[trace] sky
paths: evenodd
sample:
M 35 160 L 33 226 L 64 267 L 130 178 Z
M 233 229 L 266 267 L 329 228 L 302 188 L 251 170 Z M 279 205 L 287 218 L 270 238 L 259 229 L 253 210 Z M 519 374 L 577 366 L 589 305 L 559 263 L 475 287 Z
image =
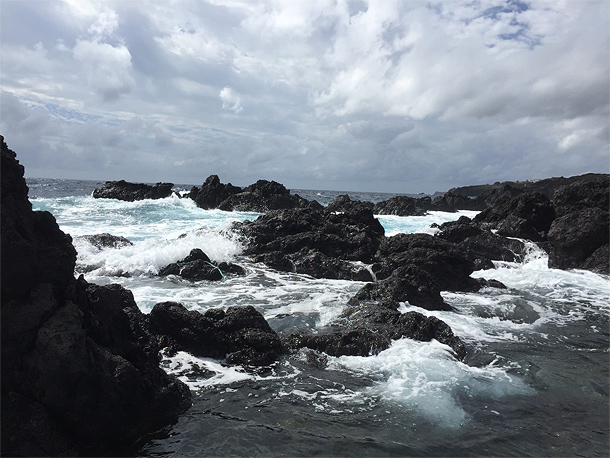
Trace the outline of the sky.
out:
M 26 176 L 37 177 L 201 184 L 210 174 L 242 187 L 261 179 L 276 180 L 289 188 L 408 193 L 444 191 L 459 186 L 610 171 L 609 107 L 610 1 L 471 0 L 463 1 L 361 0 L 46 0 L 0 0 L 0 58 L 1 92 L 0 132 L 26 169 Z

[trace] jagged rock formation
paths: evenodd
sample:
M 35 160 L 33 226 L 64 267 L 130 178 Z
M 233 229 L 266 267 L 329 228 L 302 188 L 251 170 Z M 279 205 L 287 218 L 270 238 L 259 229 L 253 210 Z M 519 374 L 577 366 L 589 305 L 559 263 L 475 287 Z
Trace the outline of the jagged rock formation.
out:
M 351 212 L 337 213 L 309 208 L 270 211 L 253 222 L 247 222 L 233 226 L 245 237 L 247 244 L 245 254 L 253 257 L 256 262 L 263 262 L 275 269 L 308 274 L 318 278 L 361 279 L 367 281 L 373 279 L 367 269 L 353 262 L 357 261 L 368 263 L 372 262 L 377 249 L 383 237 L 384 229 L 371 211 L 366 209 Z
M 186 386 L 160 369 L 154 343 L 143 345 L 131 326 L 126 309 L 137 308 L 130 293 L 119 286 L 95 286 L 74 277 L 76 253 L 69 237 L 60 230 L 53 216 L 47 212 L 34 212 L 28 199 L 23 168 L 2 138 L 2 303 L 1 307 L 2 345 L 2 455 L 34 456 L 107 454 L 168 423 L 190 405 L 190 393 Z
M 159 199 L 169 197 L 172 193 L 173 183 L 158 183 L 154 185 L 150 185 L 141 183 L 131 183 L 124 180 L 118 181 L 107 181 L 103 187 L 94 190 L 93 195 L 94 198 L 116 199 L 130 202 L 147 199 Z
M 319 203 L 309 201 L 297 195 L 293 195 L 281 184 L 274 181 L 261 180 L 243 189 L 234 185 L 221 183 L 219 177 L 215 175 L 211 175 L 206 179 L 201 188 L 193 187 L 188 196 L 195 201 L 198 206 L 204 209 L 218 208 L 227 211 L 241 211 L 264 212 L 271 210 L 294 208 L 315 207 L 321 207 Z
M 149 332 L 158 335 L 163 345 L 172 351 L 183 350 L 196 356 L 226 359 L 227 363 L 251 366 L 262 366 L 271 364 L 279 358 L 283 351 L 279 337 L 270 327 L 262 315 L 251 306 L 243 307 L 231 307 L 224 311 L 220 309 L 209 309 L 203 314 L 196 311 L 189 311 L 181 304 L 173 302 L 164 302 L 155 305 L 149 316 Z

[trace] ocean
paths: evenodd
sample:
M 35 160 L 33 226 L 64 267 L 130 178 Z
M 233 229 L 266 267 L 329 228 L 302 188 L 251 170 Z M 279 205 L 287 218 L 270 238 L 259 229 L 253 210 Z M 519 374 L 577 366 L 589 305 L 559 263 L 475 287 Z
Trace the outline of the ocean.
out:
M 469 352 L 463 363 L 456 360 L 446 345 L 402 339 L 374 357 L 329 357 L 326 368 L 313 367 L 300 354 L 253 373 L 238 367 L 226 367 L 221 361 L 195 357 L 183 352 L 162 358 L 161 367 L 182 379 L 192 390 L 194 405 L 173 424 L 143 439 L 123 453 L 136 456 L 609 456 L 610 278 L 589 272 L 548 269 L 546 253 L 530 242 L 528 253 L 519 263 L 497 262 L 494 269 L 474 272 L 472 276 L 498 279 L 509 289 L 486 288 L 476 293 L 443 292 L 444 299 L 456 309 L 451 312 L 429 311 L 403 303 L 400 311 L 414 310 L 441 318 L 464 342 Z M 232 222 L 258 218 L 258 213 L 201 210 L 190 199 L 171 198 L 130 202 L 91 198 L 92 191 L 104 182 L 28 178 L 29 196 L 35 210 L 48 210 L 55 216 L 61 229 L 72 236 L 78 253 L 76 273 L 97 284 L 118 283 L 131 290 L 142 312 L 149 312 L 156 303 L 171 300 L 201 312 L 213 307 L 253 305 L 277 332 L 320 328 L 333 320 L 364 283 L 351 281 L 316 279 L 303 275 L 275 271 L 245 258 L 239 239 L 229 230 Z M 192 248 L 201 248 L 213 261 L 233 261 L 246 269 L 247 275 L 216 282 L 192 282 L 155 276 L 161 268 L 186 256 Z M 434 212 L 424 217 L 377 216 L 388 236 L 403 232 L 434 232 L 430 224 L 454 220 L 463 215 L 473 217 L 477 212 L 464 211 L 457 213 Z M 78 236 L 102 233 L 126 237 L 134 245 L 100 251 Z M 340 192 L 296 190 L 303 197 L 326 204 Z M 392 194 L 347 192 L 352 199 L 376 201 L 388 199 Z M 175 186 L 179 192 L 189 191 L 190 186 Z

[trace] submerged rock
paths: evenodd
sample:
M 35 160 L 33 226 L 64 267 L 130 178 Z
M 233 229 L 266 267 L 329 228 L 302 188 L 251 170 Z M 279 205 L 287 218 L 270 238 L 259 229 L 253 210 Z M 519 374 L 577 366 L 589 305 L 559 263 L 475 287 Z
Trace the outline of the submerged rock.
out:
M 190 393 L 186 385 L 159 369 L 157 355 L 138 338 L 124 309 L 136 306 L 131 293 L 118 286 L 96 286 L 74 278 L 76 254 L 69 236 L 63 233 L 49 212 L 32 212 L 21 166 L 2 139 L 2 302 L 1 306 L 2 344 L 2 453 L 7 456 L 93 455 L 108 454 L 167 424 L 190 406 Z
M 81 239 L 86 241 L 100 250 L 110 248 L 115 249 L 122 248 L 126 246 L 133 246 L 133 243 L 125 237 L 112 235 L 107 233 L 101 233 L 103 234 L 85 235 L 76 237 L 77 239 Z
M 200 249 L 194 248 L 187 257 L 175 263 L 172 263 L 166 266 L 159 271 L 159 276 L 175 275 L 187 280 L 196 281 L 200 281 L 204 280 L 213 281 L 221 280 L 230 274 L 235 275 L 245 275 L 245 271 L 241 266 L 231 263 L 225 262 L 214 264 L 206 254 Z
M 173 183 L 158 183 L 154 185 L 150 185 L 141 183 L 131 183 L 124 180 L 118 181 L 107 181 L 103 187 L 98 189 L 94 190 L 93 195 L 94 198 L 116 199 L 126 201 L 135 201 L 147 199 L 159 199 L 168 197 L 172 195 Z
M 327 328 L 316 334 L 296 333 L 285 338 L 285 345 L 294 351 L 305 348 L 326 353 L 331 356 L 368 356 L 375 355 L 388 348 L 394 340 L 405 338 L 421 341 L 429 341 L 434 339 L 449 346 L 457 359 L 462 360 L 466 355 L 466 349 L 462 341 L 457 337 L 446 323 L 435 317 L 428 317 L 416 311 L 402 313 L 391 307 L 373 302 L 364 302 L 346 307 L 342 315 Z

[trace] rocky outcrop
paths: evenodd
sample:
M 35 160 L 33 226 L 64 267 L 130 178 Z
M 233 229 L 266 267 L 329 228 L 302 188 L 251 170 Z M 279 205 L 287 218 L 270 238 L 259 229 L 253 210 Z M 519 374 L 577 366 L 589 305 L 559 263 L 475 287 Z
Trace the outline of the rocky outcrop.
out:
M 405 337 L 420 341 L 429 341 L 434 339 L 449 346 L 453 351 L 456 358 L 462 360 L 466 354 L 466 349 L 462 341 L 457 337 L 446 323 L 435 317 L 428 317 L 416 311 L 401 313 L 395 309 L 372 302 L 367 302 L 347 307 L 339 318 L 328 328 L 316 334 L 296 333 L 285 338 L 285 345 L 293 351 L 305 348 L 325 353 L 332 356 L 368 356 L 377 354 L 390 346 L 392 341 Z
M 240 192 L 242 188 L 234 186 L 230 183 L 226 184 L 221 183 L 219 177 L 216 175 L 210 175 L 205 181 L 200 188 L 194 187 L 191 190 L 188 196 L 195 201 L 198 207 L 205 209 L 212 209 L 216 208 L 225 200 L 231 196 Z
M 118 286 L 96 286 L 74 278 L 76 253 L 69 237 L 61 231 L 52 215 L 47 212 L 33 212 L 27 194 L 23 168 L 2 138 L 2 302 L 1 306 L 2 344 L 2 454 L 8 456 L 94 455 L 107 454 L 168 423 L 190 405 L 190 393 L 186 386 L 160 369 L 154 345 L 145 346 L 132 328 L 127 309 L 136 307 L 131 293 Z
M 239 211 L 264 212 L 271 210 L 309 207 L 307 206 L 321 207 L 320 203 L 308 201 L 297 195 L 293 195 L 281 184 L 274 181 L 261 180 L 243 189 L 234 185 L 221 183 L 219 177 L 215 175 L 210 175 L 203 184 L 201 188 L 193 187 L 188 196 L 194 200 L 198 206 L 204 209 L 218 208 L 227 211 Z
M 451 242 L 458 245 L 460 250 L 470 258 L 474 263 L 475 270 L 490 269 L 494 268 L 493 261 L 518 262 L 525 254 L 525 247 L 524 243 L 513 238 L 508 238 L 494 233 L 488 229 L 483 229 L 476 223 L 466 216 L 462 216 L 456 221 L 448 222 L 436 227 L 441 231 L 435 235 L 441 239 Z
M 210 259 L 201 249 L 194 248 L 187 257 L 175 263 L 170 264 L 159 271 L 159 276 L 175 275 L 187 280 L 196 281 L 208 280 L 209 281 L 216 281 L 224 278 L 228 275 L 245 275 L 245 271 L 241 266 L 231 263 L 224 262 L 218 263 L 213 263 Z
M 75 239 L 80 239 L 85 241 L 89 243 L 95 247 L 99 250 L 108 249 L 117 249 L 122 248 L 128 246 L 133 246 L 133 243 L 125 237 L 112 235 L 107 233 L 101 233 L 103 234 L 85 235 L 77 237 Z
M 555 210 L 550 200 L 544 195 L 540 193 L 522 193 L 513 198 L 501 200 L 492 207 L 488 208 L 474 217 L 474 222 L 484 228 L 495 229 L 499 235 L 526 239 L 536 242 L 545 241 L 547 233 L 555 217 Z
M 610 225 L 609 207 L 610 191 L 610 178 L 607 174 L 603 176 L 588 176 L 556 191 L 553 202 L 558 217 L 553 221 L 548 232 L 549 250 L 549 266 L 564 269 L 576 268 L 590 270 L 601 273 L 610 274 L 610 255 L 609 251 Z
M 570 184 L 557 188 L 552 201 L 543 194 L 536 192 L 527 192 L 507 186 L 494 192 L 486 200 L 494 204 L 477 215 L 471 224 L 448 223 L 439 237 L 449 240 L 463 239 L 460 243 L 473 254 L 487 252 L 487 257 L 495 260 L 499 254 L 505 260 L 510 260 L 510 255 L 505 249 L 512 250 L 516 255 L 520 253 L 504 239 L 494 239 L 488 234 L 491 229 L 501 236 L 525 239 L 540 243 L 549 254 L 549 267 L 565 269 L 585 269 L 606 274 L 610 273 L 609 248 L 610 233 L 609 214 L 610 179 L 608 175 L 590 174 L 575 180 L 570 178 Z M 476 225 L 482 232 L 477 234 Z
M 353 262 L 371 263 L 384 235 L 384 229 L 370 210 L 337 213 L 309 208 L 271 211 L 254 221 L 235 225 L 234 228 L 244 236 L 246 245 L 245 254 L 253 257 L 256 262 L 263 262 L 275 269 L 309 274 L 318 278 L 341 278 L 346 279 L 365 278 L 370 280 L 371 276 L 364 267 Z
M 149 331 L 158 335 L 164 346 L 173 351 L 184 350 L 196 356 L 226 359 L 227 363 L 251 366 L 264 366 L 275 362 L 283 352 L 279 337 L 270 327 L 262 315 L 252 307 L 231 307 L 224 311 L 220 309 L 209 309 L 203 314 L 196 311 L 189 311 L 182 304 L 174 302 L 163 302 L 155 305 L 149 316 Z
M 529 192 L 539 192 L 552 199 L 556 190 L 562 187 L 584 179 L 603 177 L 603 174 L 591 174 L 569 177 L 556 177 L 538 180 L 526 181 L 515 181 L 497 182 L 493 184 L 468 186 L 453 188 L 449 192 L 469 197 L 477 197 L 481 196 L 485 198 L 489 196 L 493 191 L 498 191 L 504 189 L 507 185 L 512 188 L 518 191 Z
M 348 194 L 343 194 L 336 197 L 327 205 L 326 210 L 332 212 L 349 212 L 365 210 L 369 210 L 373 211 L 374 205 L 373 203 L 365 201 L 351 200 Z
M 373 211 L 375 214 L 384 215 L 409 216 L 421 216 L 426 214 L 431 202 L 426 202 L 427 205 L 422 206 L 420 201 L 421 200 L 406 196 L 397 196 L 375 204 Z
M 141 183 L 131 183 L 124 180 L 118 181 L 107 181 L 103 187 L 94 190 L 93 195 L 94 198 L 116 199 L 130 202 L 147 199 L 159 199 L 168 197 L 172 195 L 173 183 L 158 183 L 154 185 L 150 185 Z

